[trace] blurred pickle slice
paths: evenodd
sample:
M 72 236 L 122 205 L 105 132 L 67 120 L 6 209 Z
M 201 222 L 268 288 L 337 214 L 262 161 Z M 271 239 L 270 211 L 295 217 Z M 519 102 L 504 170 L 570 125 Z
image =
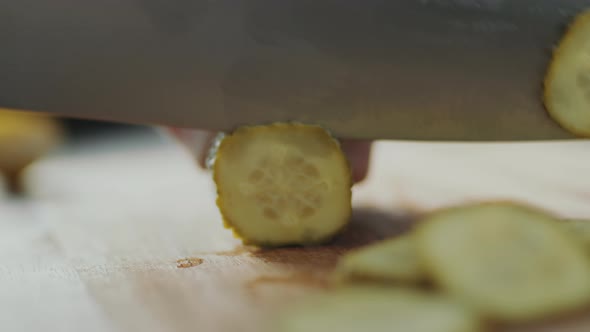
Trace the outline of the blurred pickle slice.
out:
M 540 210 L 511 203 L 490 202 L 450 208 L 435 213 L 423 220 L 417 230 L 416 241 L 426 268 L 440 287 L 454 296 L 462 299 L 488 317 L 507 322 L 522 322 L 556 315 L 581 308 L 590 302 L 590 264 L 582 244 L 559 224 L 557 219 Z
M 351 195 L 352 179 L 349 164 L 338 143 L 326 130 L 319 126 L 296 123 L 277 123 L 268 125 L 245 126 L 224 137 L 218 145 L 212 168 L 218 194 L 217 204 L 226 223 L 246 244 L 264 246 L 304 245 L 321 243 L 330 239 L 347 225 L 351 214 Z
M 16 111 L 8 109 L 4 109 L 0 108 L 0 171 L 6 178 L 10 190 L 14 192 L 18 192 L 22 191 L 21 178 L 23 172 L 27 166 L 46 155 L 62 141 L 63 132 L 58 120 L 52 117 L 37 113 Z
M 439 295 L 428 294 L 417 290 L 405 289 L 385 288 L 369 286 L 355 286 L 313 296 L 283 312 L 279 317 L 277 328 L 273 331 L 288 332 L 357 332 L 361 331 L 382 332 L 470 332 L 481 331 L 478 317 L 461 305 Z
M 544 102 L 549 113 L 556 122 L 569 131 L 580 136 L 590 137 L 590 11 L 586 11 L 576 18 L 555 50 L 554 55 L 545 79 Z
M 423 268 L 415 246 L 415 242 L 411 234 L 404 234 L 397 237 L 389 239 L 354 250 L 344 255 L 339 261 L 335 271 L 335 279 L 340 282 L 355 281 L 370 281 L 390 283 L 418 283 L 425 280 L 426 274 Z
M 587 250 L 590 250 L 590 220 L 576 219 L 568 219 L 563 221 L 564 227 L 578 238 L 585 246 Z

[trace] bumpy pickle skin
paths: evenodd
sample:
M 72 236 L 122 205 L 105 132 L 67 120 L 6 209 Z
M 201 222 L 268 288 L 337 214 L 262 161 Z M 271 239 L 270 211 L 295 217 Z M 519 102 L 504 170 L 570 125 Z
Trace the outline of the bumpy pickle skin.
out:
M 359 248 L 345 254 L 339 261 L 334 273 L 334 280 L 338 283 L 347 284 L 357 282 L 373 282 L 389 284 L 417 284 L 426 280 L 426 273 L 422 266 L 421 260 L 418 254 L 412 234 L 404 234 L 393 238 L 387 239 L 376 243 Z
M 334 291 L 320 294 L 307 298 L 302 302 L 288 308 L 278 316 L 276 327 L 273 331 L 286 332 L 325 332 L 329 331 L 350 332 L 366 331 L 377 332 L 477 332 L 483 330 L 483 325 L 480 319 L 474 312 L 460 304 L 446 297 L 411 289 L 368 286 L 351 286 Z
M 336 139 L 320 126 L 297 123 L 276 123 L 267 125 L 245 126 L 224 137 L 218 144 L 212 167 L 214 181 L 217 187 L 217 205 L 227 227 L 247 245 L 270 247 L 294 245 L 313 245 L 325 243 L 342 231 L 347 225 L 351 215 L 352 177 L 350 166 Z
M 590 137 L 590 9 L 575 18 L 555 50 L 544 81 L 544 92 L 543 101 L 550 116 L 565 129 L 578 136 L 585 137 Z
M 506 202 L 489 202 L 449 208 L 434 213 L 423 220 L 417 229 L 418 247 L 426 268 L 436 284 L 444 291 L 463 300 L 488 318 L 503 322 L 518 323 L 559 316 L 586 307 L 590 302 L 590 263 L 582 243 L 562 228 L 558 220 L 546 212 L 532 207 Z

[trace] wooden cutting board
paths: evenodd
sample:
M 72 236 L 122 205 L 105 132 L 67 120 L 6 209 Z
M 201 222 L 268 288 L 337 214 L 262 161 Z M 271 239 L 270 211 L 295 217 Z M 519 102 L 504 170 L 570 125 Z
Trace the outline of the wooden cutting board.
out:
M 350 229 L 332 243 L 323 247 L 262 250 L 244 247 L 223 227 L 214 204 L 214 189 L 208 173 L 196 169 L 191 158 L 185 150 L 156 135 L 104 138 L 67 147 L 32 167 L 27 174 L 27 184 L 32 196 L 25 201 L 4 197 L 0 202 L 0 326 L 2 331 L 124 331 L 201 331 L 206 332 L 265 331 L 275 314 L 287 305 L 311 292 L 322 291 L 327 273 L 340 255 L 350 248 L 403 232 L 419 214 L 441 206 L 482 199 L 508 198 L 541 205 L 565 217 L 590 218 L 590 142 L 510 145 L 459 145 L 380 142 L 376 144 L 370 179 L 354 189 L 354 217 Z M 510 331 L 590 331 L 590 315 L 538 327 L 515 328 Z

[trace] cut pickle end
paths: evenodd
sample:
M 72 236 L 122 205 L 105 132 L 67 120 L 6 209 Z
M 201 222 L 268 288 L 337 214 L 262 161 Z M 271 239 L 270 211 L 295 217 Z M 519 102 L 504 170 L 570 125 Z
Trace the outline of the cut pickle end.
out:
M 276 123 L 278 124 L 242 127 L 224 138 L 219 144 L 213 165 L 213 174 L 218 193 L 217 204 L 226 224 L 247 244 L 265 246 L 304 245 L 321 243 L 333 237 L 347 225 L 351 214 L 351 197 L 352 179 L 349 164 L 338 143 L 326 130 L 319 126 L 294 123 Z
M 276 331 L 287 332 L 325 332 L 329 331 L 348 332 L 368 331 L 375 332 L 406 332 L 417 331 L 440 332 L 474 332 L 480 330 L 480 322 L 478 317 L 461 305 L 445 297 L 431 294 L 427 294 L 417 290 L 373 287 L 374 286 L 355 286 L 311 297 L 284 312 L 280 316 Z
M 418 283 L 425 280 L 426 274 L 422 266 L 421 261 L 416 249 L 414 240 L 411 234 L 405 234 L 395 238 L 389 239 L 351 251 L 341 258 L 335 270 L 335 279 L 342 282 L 353 281 L 370 281 L 390 283 Z
M 544 103 L 551 117 L 565 129 L 579 136 L 590 137 L 590 10 L 577 17 L 556 49 L 545 80 Z
M 423 220 L 416 233 L 417 246 L 427 269 L 437 285 L 454 296 L 462 299 L 488 317 L 507 322 L 523 322 L 552 316 L 579 309 L 590 302 L 590 262 L 581 244 L 560 226 L 557 219 L 544 212 L 531 207 L 508 203 L 481 203 L 467 206 L 450 208 L 437 212 Z

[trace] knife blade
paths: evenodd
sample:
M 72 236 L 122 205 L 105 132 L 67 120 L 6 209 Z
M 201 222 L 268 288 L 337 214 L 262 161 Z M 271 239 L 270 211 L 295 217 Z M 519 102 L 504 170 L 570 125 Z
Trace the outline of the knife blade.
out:
M 548 116 L 541 101 L 542 82 L 552 49 L 575 14 L 590 7 L 590 0 L 402 0 L 396 1 L 374 0 L 191 0 L 56 0 L 49 2 L 20 0 L 0 2 L 0 107 L 48 112 L 60 116 L 141 124 L 228 131 L 242 125 L 283 121 L 298 121 L 323 125 L 338 136 L 347 138 L 451 141 L 504 141 L 576 139 Z

